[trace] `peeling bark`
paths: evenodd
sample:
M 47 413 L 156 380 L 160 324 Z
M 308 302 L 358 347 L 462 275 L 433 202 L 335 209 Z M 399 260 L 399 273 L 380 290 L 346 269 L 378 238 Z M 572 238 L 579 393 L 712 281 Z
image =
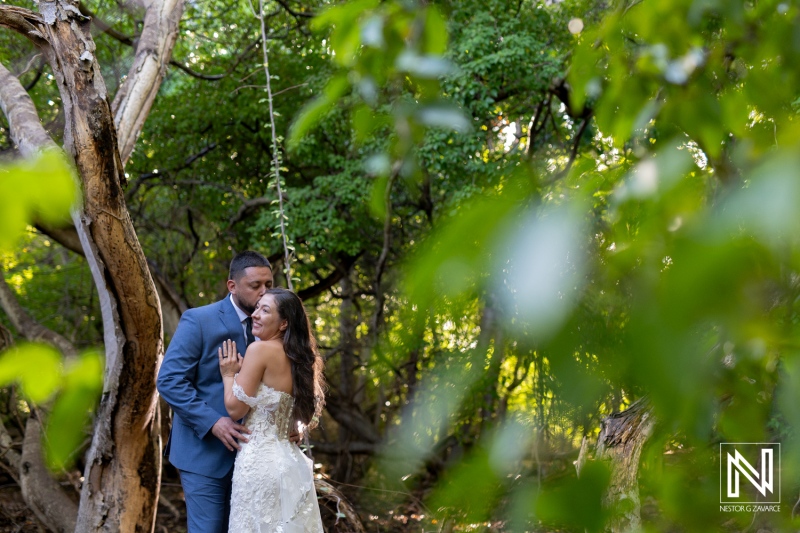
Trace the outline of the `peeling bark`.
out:
M 61 94 L 65 120 L 64 150 L 72 157 L 81 179 L 84 200 L 82 210 L 73 214 L 76 234 L 69 229 L 43 228 L 60 236 L 68 248 L 82 251 L 88 261 L 98 293 L 103 318 L 106 361 L 104 392 L 97 414 L 93 440 L 86 458 L 85 476 L 78 513 L 61 511 L 60 522 L 39 504 L 35 510 L 55 530 L 100 531 L 153 531 L 161 472 L 159 416 L 155 379 L 163 350 L 162 316 L 158 294 L 127 210 L 122 189 L 124 182 L 123 162 L 129 155 L 157 92 L 177 36 L 177 24 L 183 9 L 183 0 L 152 0 L 143 4 L 146 9 L 144 29 L 137 47 L 136 59 L 112 107 L 117 113 L 116 121 L 96 59 L 89 19 L 80 13 L 77 0 L 39 0 L 40 14 L 12 6 L 0 6 L 0 24 L 23 34 L 39 46 L 53 70 Z M 17 79 L 0 69 L 0 101 L 10 122 L 12 138 L 24 156 L 53 144 L 39 122 L 35 108 Z M 27 481 L 31 493 L 46 488 L 47 481 L 36 476 Z M 38 446 L 38 426 L 29 426 L 30 438 L 35 433 Z M 35 443 L 26 436 L 26 449 L 35 450 Z
M 609 461 L 611 468 L 611 478 L 604 503 L 611 510 L 612 516 L 606 527 L 607 531 L 618 533 L 637 531 L 641 529 L 640 501 L 638 483 L 639 460 L 643 446 L 652 433 L 655 422 L 651 407 L 646 398 L 641 398 L 623 412 L 610 415 L 603 420 L 596 448 L 596 458 Z
M 94 55 L 95 46 L 91 36 L 89 20 L 78 12 L 76 1 L 60 0 L 56 2 L 39 2 L 45 21 L 53 21 L 43 29 L 51 47 L 47 57 L 57 78 L 65 113 L 65 150 L 74 160 L 83 185 L 84 201 L 83 212 L 73 217 L 101 302 L 106 353 L 104 392 L 98 412 L 92 443 L 87 455 L 77 526 L 77 531 L 153 531 L 160 480 L 160 427 L 155 378 L 163 347 L 160 305 L 152 279 L 126 207 L 121 187 L 124 175 L 117 147 L 117 136 L 104 82 Z
M 43 47 L 48 46 L 48 42 L 41 30 L 41 25 L 43 21 L 43 16 L 28 9 L 15 6 L 0 5 L 0 26 L 14 30 L 29 39 L 38 46 Z

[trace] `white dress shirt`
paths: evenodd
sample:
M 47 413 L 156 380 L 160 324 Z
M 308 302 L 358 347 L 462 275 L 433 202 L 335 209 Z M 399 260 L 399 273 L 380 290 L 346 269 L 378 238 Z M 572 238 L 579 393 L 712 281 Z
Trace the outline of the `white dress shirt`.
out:
M 247 342 L 247 328 L 246 319 L 250 317 L 250 316 L 239 308 L 235 302 L 231 293 L 230 300 L 236 312 L 242 326 L 244 334 L 245 342 Z

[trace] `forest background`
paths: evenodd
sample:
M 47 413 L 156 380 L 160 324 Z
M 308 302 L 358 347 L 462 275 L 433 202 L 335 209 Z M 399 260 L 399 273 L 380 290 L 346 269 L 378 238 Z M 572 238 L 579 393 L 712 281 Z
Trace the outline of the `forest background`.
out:
M 324 421 L 310 439 L 318 473 L 355 505 L 358 521 L 327 499 L 326 524 L 336 530 L 416 531 L 794 530 L 800 448 L 795 445 L 800 368 L 796 303 L 800 289 L 798 120 L 800 61 L 800 9 L 795 1 L 654 0 L 632 1 L 387 1 L 147 2 L 39 1 L 38 6 L 0 4 L 0 104 L 0 146 L 5 167 L 0 176 L 0 330 L 2 402 L 3 519 L 14 530 L 101 530 L 105 521 L 125 531 L 180 528 L 181 507 L 175 472 L 158 458 L 158 442 L 168 431 L 168 409 L 158 415 L 152 382 L 163 349 L 184 310 L 222 298 L 229 259 L 237 250 L 258 249 L 274 262 L 277 285 L 293 287 L 306 302 L 325 361 L 330 388 Z M 782 507 L 776 513 L 723 512 L 720 507 L 720 442 L 781 442 Z M 41 150 L 19 126 L 21 102 L 30 102 L 46 134 L 75 160 L 83 199 L 70 223 L 62 214 L 73 199 L 70 172 L 51 156 L 15 163 Z M 85 29 L 76 63 L 101 76 L 113 105 L 103 114 L 64 95 L 86 95 L 79 66 L 70 71 L 60 22 Z M 114 163 L 100 194 L 80 147 L 75 117 L 97 115 L 96 160 Z M 163 68 L 134 125 L 125 122 L 132 80 L 147 69 L 140 54 L 151 53 Z M 126 247 L 105 240 L 97 196 L 113 204 Z M 150 47 L 152 12 L 166 15 L 158 46 Z M 108 489 L 140 511 L 115 510 Z M 131 328 L 150 307 L 149 329 Z M 142 253 L 113 263 L 140 244 Z M 86 257 L 86 247 L 99 250 L 100 261 Z M 43 456 L 55 473 L 37 467 Z M 124 390 L 139 391 L 140 406 Z M 39 422 L 47 434 L 41 451 Z

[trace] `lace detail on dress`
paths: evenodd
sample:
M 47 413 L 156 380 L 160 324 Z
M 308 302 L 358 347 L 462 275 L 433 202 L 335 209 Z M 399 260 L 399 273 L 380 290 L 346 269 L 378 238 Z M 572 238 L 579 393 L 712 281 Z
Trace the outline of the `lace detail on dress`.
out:
M 239 400 L 252 408 L 256 407 L 258 402 L 257 398 L 250 397 L 245 393 L 243 388 L 237 383 L 236 378 L 238 376 L 238 372 L 234 376 L 232 391 L 233 395 Z
M 249 426 L 255 412 L 260 412 L 264 418 L 263 422 L 274 427 L 274 432 L 280 440 L 288 439 L 293 417 L 294 400 L 292 396 L 284 392 L 276 390 L 262 383 L 260 384 L 255 397 L 248 396 L 243 389 L 236 381 L 237 372 L 234 377 L 232 392 L 236 398 L 251 407 L 251 411 L 246 415 L 244 423 L 252 430 L 255 429 Z M 256 421 L 262 417 L 255 417 Z
M 236 398 L 250 406 L 251 410 L 246 417 L 244 423 L 252 432 L 247 443 L 242 443 L 236 458 L 232 489 L 229 533 L 323 533 L 322 525 L 313 481 L 313 465 L 297 446 L 287 440 L 293 417 L 293 397 L 260 383 L 255 397 L 248 396 L 236 382 L 235 375 L 232 391 Z

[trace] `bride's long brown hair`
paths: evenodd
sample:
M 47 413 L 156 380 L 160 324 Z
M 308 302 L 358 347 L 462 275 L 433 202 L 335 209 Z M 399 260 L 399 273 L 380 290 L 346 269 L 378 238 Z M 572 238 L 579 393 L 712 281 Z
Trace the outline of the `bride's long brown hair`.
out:
M 319 353 L 315 337 L 311 331 L 309 318 L 300 299 L 294 292 L 281 288 L 273 288 L 265 291 L 274 297 L 280 318 L 287 321 L 287 327 L 283 334 L 283 344 L 284 350 L 291 363 L 295 417 L 310 429 L 316 427 L 325 402 L 324 398 L 326 385 L 323 374 L 324 362 Z

